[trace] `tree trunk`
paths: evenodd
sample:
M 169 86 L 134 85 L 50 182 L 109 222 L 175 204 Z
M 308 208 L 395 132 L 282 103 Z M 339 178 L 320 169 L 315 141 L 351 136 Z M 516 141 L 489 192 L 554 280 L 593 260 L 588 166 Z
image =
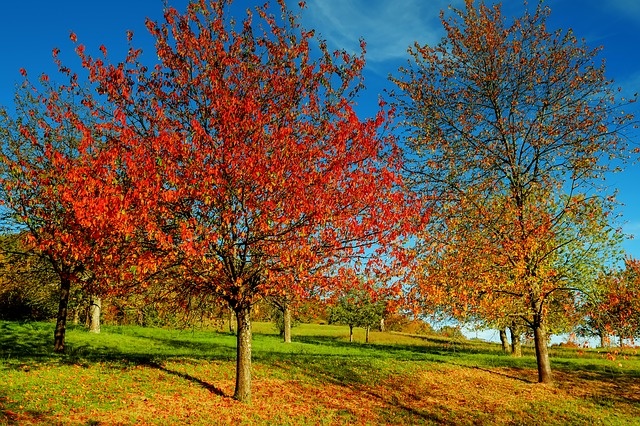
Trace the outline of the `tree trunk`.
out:
M 287 301 L 283 301 L 283 331 L 284 343 L 291 343 L 291 310 L 290 305 Z
M 383 332 L 385 331 L 385 322 L 384 318 L 381 318 L 380 321 L 380 331 Z
M 233 310 L 229 309 L 229 315 L 228 319 L 229 323 L 229 331 L 231 334 L 235 334 L 234 325 L 233 326 L 234 318 L 234 314 Z
M 371 326 L 366 326 L 365 341 L 365 343 L 369 343 L 370 327 Z
M 350 343 L 353 342 L 353 326 L 351 325 L 349 325 L 349 341 Z
M 60 287 L 59 304 L 56 325 L 54 333 L 54 352 L 59 353 L 65 353 L 65 339 L 66 325 L 68 310 L 68 305 L 70 293 L 71 280 L 68 273 L 62 273 L 60 279 Z
M 547 337 L 543 322 L 539 321 L 534 321 L 534 325 L 533 329 L 534 333 L 534 341 L 536 354 L 536 358 L 538 370 L 538 381 L 541 383 L 550 383 L 552 379 L 550 362 L 547 345 Z
M 96 333 L 100 333 L 100 326 L 101 304 L 101 298 L 96 296 L 90 296 L 89 317 L 90 319 L 89 332 Z
M 251 346 L 252 342 L 251 319 L 251 305 L 237 307 L 235 311 L 237 320 L 237 348 L 236 371 L 236 380 L 234 398 L 239 401 L 247 403 L 251 402 Z
M 509 345 L 507 335 L 506 328 L 500 328 L 499 331 L 500 339 L 502 347 L 502 351 L 506 353 L 510 352 L 509 351 Z
M 521 335 L 520 328 L 514 320 L 509 328 L 511 341 L 511 352 L 512 356 L 517 357 L 522 357 L 522 350 Z

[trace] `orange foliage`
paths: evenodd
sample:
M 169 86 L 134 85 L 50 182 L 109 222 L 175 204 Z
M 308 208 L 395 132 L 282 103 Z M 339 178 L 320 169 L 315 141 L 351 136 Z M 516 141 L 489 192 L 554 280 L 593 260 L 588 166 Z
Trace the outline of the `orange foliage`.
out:
M 523 319 L 534 331 L 537 348 L 547 369 L 546 334 L 551 311 L 574 311 L 572 291 L 590 281 L 599 258 L 584 260 L 597 248 L 607 247 L 607 236 L 616 233 L 607 224 L 613 198 L 593 196 L 596 181 L 608 170 L 599 159 L 606 157 L 625 159 L 630 150 L 622 131 L 633 119 L 632 115 L 616 113 L 626 101 L 618 102 L 598 57 L 598 49 L 589 49 L 569 32 L 547 32 L 546 22 L 550 12 L 541 2 L 533 13 L 526 10 L 522 16 L 507 23 L 499 4 L 494 6 L 465 0 L 465 9 L 453 9 L 450 19 L 443 14 L 441 19 L 446 35 L 437 46 L 416 44 L 410 51 L 413 60 L 394 81 L 402 92 L 395 97 L 411 133 L 407 144 L 414 151 L 407 156 L 413 184 L 434 204 L 432 224 L 422 237 L 424 243 L 420 248 L 421 265 L 416 273 L 414 291 L 426 309 L 435 308 L 459 318 L 481 318 L 489 321 L 516 316 Z M 549 374 L 541 374 L 541 380 L 548 380 Z

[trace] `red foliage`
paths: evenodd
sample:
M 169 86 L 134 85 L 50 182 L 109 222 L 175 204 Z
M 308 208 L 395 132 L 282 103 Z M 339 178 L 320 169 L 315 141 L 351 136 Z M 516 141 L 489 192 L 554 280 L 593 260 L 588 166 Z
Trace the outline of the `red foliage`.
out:
M 101 48 L 102 60 L 88 55 L 82 45 L 75 47 L 97 95 L 79 89 L 77 76 L 58 62 L 62 73 L 69 76 L 71 84 L 58 89 L 63 94 L 77 94 L 81 104 L 66 104 L 55 90 L 41 97 L 50 122 L 37 122 L 33 130 L 23 128 L 23 136 L 41 149 L 47 164 L 24 183 L 44 188 L 37 197 L 41 229 L 48 229 L 37 242 L 42 250 L 56 250 L 56 256 L 90 267 L 97 281 L 105 283 L 144 282 L 160 273 L 172 275 L 163 284 L 186 305 L 193 294 L 225 299 L 236 312 L 239 322 L 248 322 L 252 304 L 263 296 L 348 286 L 360 274 L 380 277 L 407 262 L 398 243 L 409 230 L 408 211 L 416 206 L 401 187 L 399 152 L 392 138 L 383 136 L 391 112 L 382 106 L 374 118 L 362 119 L 353 111 L 353 97 L 365 59 L 342 52 L 330 53 L 322 43 L 316 51 L 309 45 L 314 33 L 299 27 L 294 16 L 280 3 L 280 17 L 271 16 L 268 6 L 258 7 L 237 25 L 227 16 L 230 1 L 193 2 L 183 15 L 168 7 L 164 23 L 146 22 L 156 42 L 157 65 L 150 71 L 140 60 L 140 50 L 131 47 L 125 62 L 115 65 L 106 63 L 106 48 Z M 55 149 L 44 141 L 48 136 L 58 141 L 69 128 L 75 137 L 71 151 Z M 101 286 L 102 291 L 122 290 L 122 286 Z M 52 205 L 63 207 L 52 216 Z M 247 340 L 239 335 L 239 348 Z
M 628 258 L 625 261 L 625 269 L 619 273 L 603 278 L 601 290 L 588 305 L 588 310 L 587 314 L 593 323 L 599 327 L 599 331 L 616 335 L 622 339 L 627 338 L 631 339 L 640 336 L 640 260 Z

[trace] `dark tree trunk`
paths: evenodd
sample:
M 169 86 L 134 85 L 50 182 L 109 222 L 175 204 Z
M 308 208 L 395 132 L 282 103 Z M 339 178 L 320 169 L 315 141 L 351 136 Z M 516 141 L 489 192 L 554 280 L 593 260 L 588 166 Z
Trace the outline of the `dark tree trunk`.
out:
M 509 345 L 507 335 L 506 328 L 500 328 L 499 331 L 500 339 L 502 347 L 502 351 L 506 353 L 510 352 L 509 351 Z
M 283 331 L 284 343 L 291 343 L 291 310 L 290 305 L 287 301 L 283 301 Z
M 351 325 L 349 325 L 349 342 L 353 342 L 353 326 Z
M 365 342 L 368 343 L 369 343 L 370 330 L 370 326 L 366 326 Z
M 68 310 L 68 305 L 70 293 L 71 281 L 70 277 L 68 273 L 62 273 L 60 276 L 60 287 L 59 304 L 56 325 L 54 333 L 54 352 L 59 353 L 65 353 L 65 341 L 66 325 Z
M 512 356 L 517 357 L 522 357 L 522 353 L 521 332 L 520 327 L 514 320 L 509 328 L 511 341 L 511 352 Z
M 541 383 L 550 383 L 552 379 L 550 362 L 547 345 L 547 334 L 544 325 L 540 319 L 538 318 L 533 325 L 535 350 L 536 352 L 536 358 L 538 370 L 538 381 Z
M 96 333 L 100 333 L 100 326 L 101 304 L 101 298 L 96 296 L 91 295 L 90 298 L 89 315 L 90 323 L 89 328 L 89 332 Z
M 252 342 L 251 319 L 251 305 L 240 306 L 235 310 L 237 322 L 237 348 L 236 371 L 236 380 L 234 398 L 239 401 L 247 403 L 251 402 L 251 346 Z

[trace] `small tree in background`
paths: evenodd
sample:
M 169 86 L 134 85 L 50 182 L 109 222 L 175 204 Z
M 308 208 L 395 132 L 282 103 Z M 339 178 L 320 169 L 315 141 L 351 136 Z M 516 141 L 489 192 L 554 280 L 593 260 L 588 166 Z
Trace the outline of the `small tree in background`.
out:
M 353 343 L 353 331 L 354 327 L 361 327 L 365 328 L 365 342 L 369 343 L 369 332 L 371 327 L 379 326 L 380 321 L 383 317 L 385 306 L 383 301 L 374 299 L 369 292 L 360 290 L 352 290 L 339 297 L 336 303 L 329 308 L 329 322 L 349 326 L 349 341 Z
M 292 339 L 291 332 L 293 326 L 297 323 L 294 312 L 295 306 L 295 302 L 291 296 L 285 295 L 281 295 L 279 296 L 272 296 L 268 298 L 268 302 L 272 307 L 272 313 L 271 318 L 279 332 L 280 335 L 283 339 L 283 343 L 291 343 Z
M 599 282 L 600 286 L 591 294 L 587 296 L 583 311 L 585 315 L 584 322 L 578 329 L 579 334 L 590 336 L 596 336 L 600 338 L 600 346 L 606 346 L 606 341 L 609 335 L 614 335 L 618 337 L 621 347 L 625 339 L 634 339 L 640 337 L 640 261 L 632 258 L 625 258 L 624 270 L 602 275 Z

